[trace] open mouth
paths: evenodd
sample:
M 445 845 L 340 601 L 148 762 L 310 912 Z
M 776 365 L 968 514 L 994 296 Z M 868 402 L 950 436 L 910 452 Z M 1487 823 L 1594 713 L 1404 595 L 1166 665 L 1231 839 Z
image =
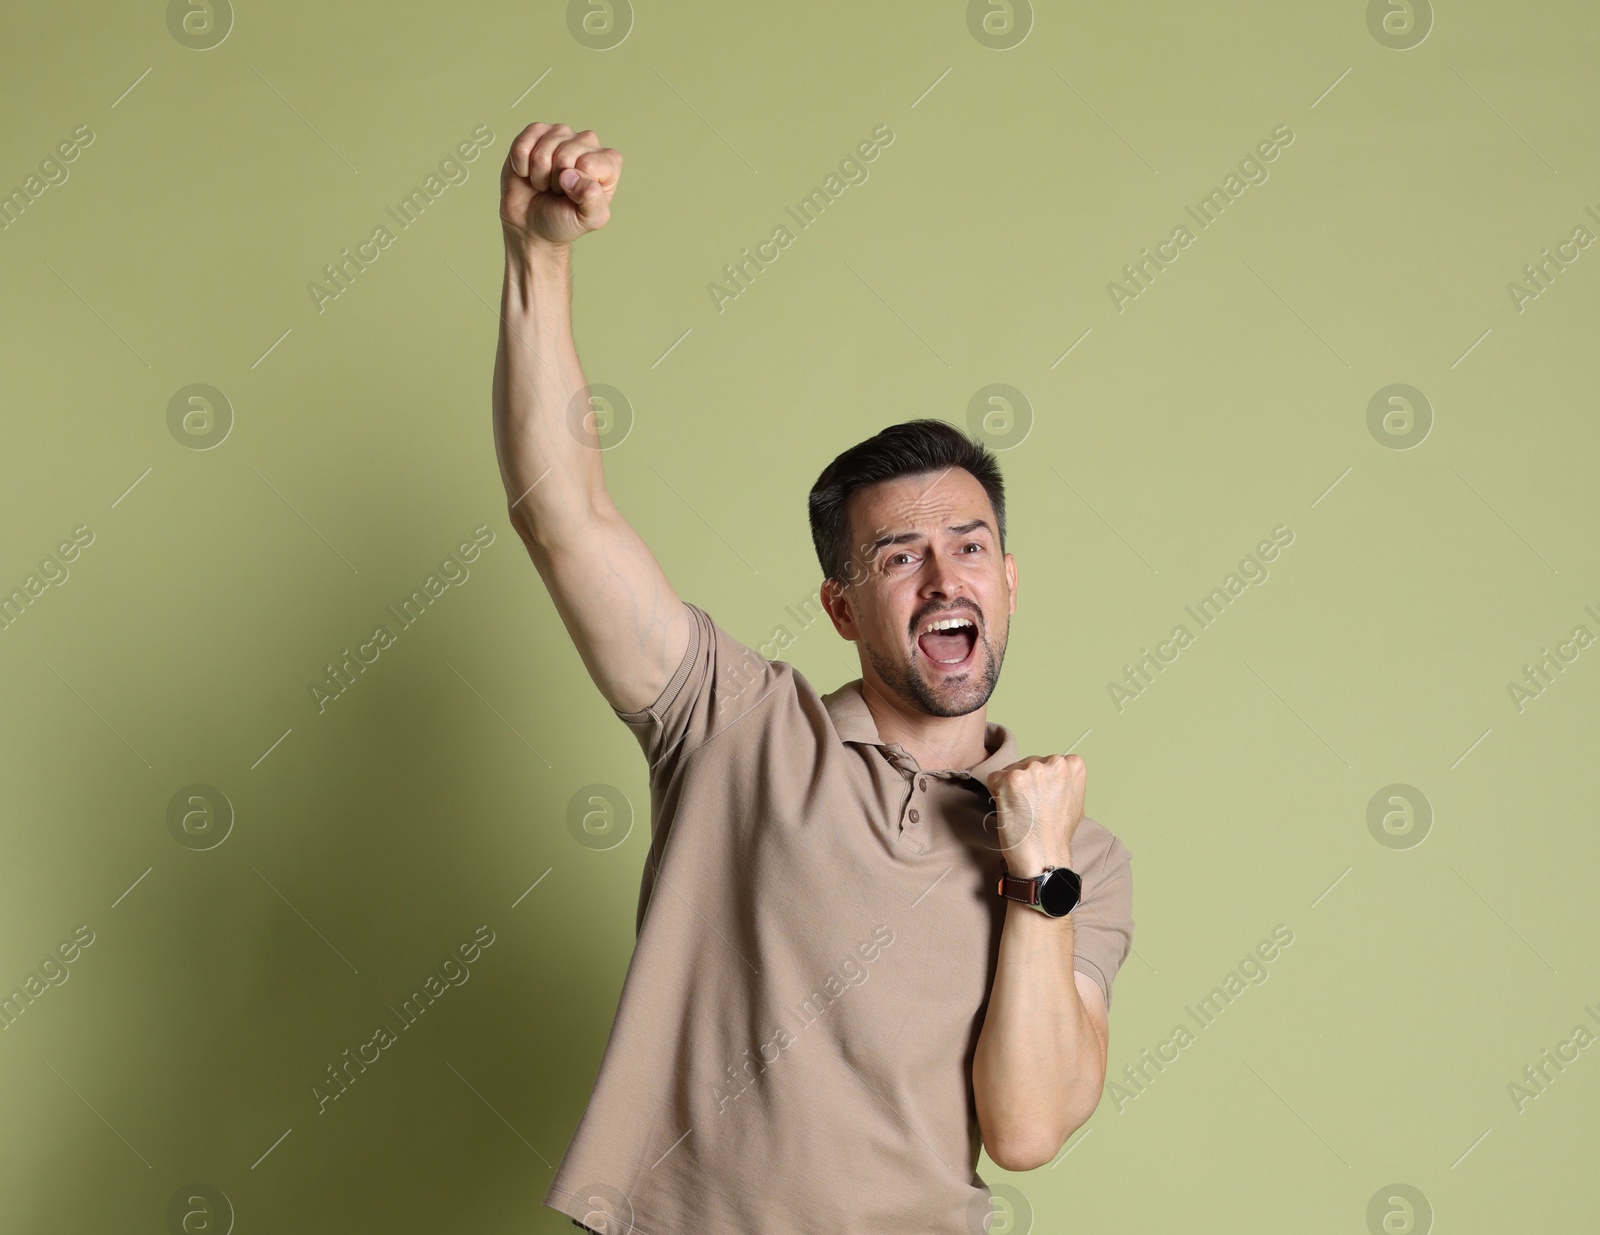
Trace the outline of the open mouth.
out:
M 925 623 L 917 638 L 918 647 L 929 661 L 946 671 L 963 669 L 968 665 L 973 655 L 977 641 L 977 627 L 971 619 L 963 616 L 950 616 L 931 620 Z

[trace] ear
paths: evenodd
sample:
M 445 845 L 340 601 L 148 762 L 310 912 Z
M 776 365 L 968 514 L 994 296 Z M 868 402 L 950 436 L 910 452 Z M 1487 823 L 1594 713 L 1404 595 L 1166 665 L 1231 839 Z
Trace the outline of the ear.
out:
M 1017 571 L 1015 560 L 1012 554 L 1008 552 L 1004 557 L 1005 569 L 1010 597 L 1009 602 L 1008 614 L 1014 614 L 1016 609 Z
M 829 579 L 824 581 L 819 593 L 820 600 L 839 634 L 848 641 L 855 641 L 859 634 L 855 618 L 846 588 L 839 580 Z

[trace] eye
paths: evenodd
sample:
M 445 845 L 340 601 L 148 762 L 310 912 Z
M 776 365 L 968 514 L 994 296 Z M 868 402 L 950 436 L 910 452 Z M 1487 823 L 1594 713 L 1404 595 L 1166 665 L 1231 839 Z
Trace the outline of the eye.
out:
M 910 559 L 912 555 L 905 552 L 899 552 L 890 556 L 888 560 L 889 564 L 898 564 L 900 559 Z
M 963 546 L 963 549 L 974 549 L 982 551 L 983 547 L 979 542 L 969 542 Z

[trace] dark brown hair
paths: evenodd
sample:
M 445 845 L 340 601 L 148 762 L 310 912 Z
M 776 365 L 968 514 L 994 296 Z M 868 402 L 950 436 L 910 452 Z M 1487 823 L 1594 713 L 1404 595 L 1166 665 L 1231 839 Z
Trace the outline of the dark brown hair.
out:
M 995 512 L 1001 553 L 1005 545 L 1005 505 L 1003 480 L 996 459 L 986 447 L 943 420 L 919 419 L 885 427 L 881 432 L 841 453 L 826 467 L 810 491 L 808 502 L 812 538 L 824 578 L 852 584 L 850 533 L 847 506 L 849 495 L 862 487 L 905 476 L 937 472 L 959 467 L 969 472 L 982 485 Z

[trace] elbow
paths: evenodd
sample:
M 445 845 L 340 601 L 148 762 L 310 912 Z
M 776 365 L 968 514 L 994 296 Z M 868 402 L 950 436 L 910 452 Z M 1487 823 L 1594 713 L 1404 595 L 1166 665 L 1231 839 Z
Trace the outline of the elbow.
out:
M 507 513 L 511 526 L 536 561 L 544 560 L 593 532 L 594 528 L 611 517 L 614 511 L 607 496 L 602 492 L 587 495 L 565 502 L 552 501 L 547 494 L 538 504 L 530 500 L 520 500 L 509 505 Z
M 1017 1129 L 1003 1136 L 997 1136 L 992 1144 L 985 1138 L 985 1152 L 996 1165 L 1009 1172 L 1020 1173 L 1035 1170 L 1052 1162 L 1071 1138 L 1088 1120 L 1098 1106 L 1099 1094 L 1095 1093 L 1094 1103 L 1085 1108 L 1065 1111 L 1064 1119 L 1054 1127 Z
M 985 1151 L 993 1162 L 1004 1170 L 1015 1173 L 1031 1171 L 1051 1162 L 1078 1125 L 1060 1131 L 1039 1127 L 1009 1129 L 1005 1134 L 985 1139 L 984 1144 Z
M 985 1146 L 986 1151 L 993 1162 L 1002 1169 L 1014 1173 L 1031 1171 L 1049 1163 L 1055 1156 L 1054 1151 L 1046 1152 L 1044 1144 L 1001 1143 L 993 1147 Z

